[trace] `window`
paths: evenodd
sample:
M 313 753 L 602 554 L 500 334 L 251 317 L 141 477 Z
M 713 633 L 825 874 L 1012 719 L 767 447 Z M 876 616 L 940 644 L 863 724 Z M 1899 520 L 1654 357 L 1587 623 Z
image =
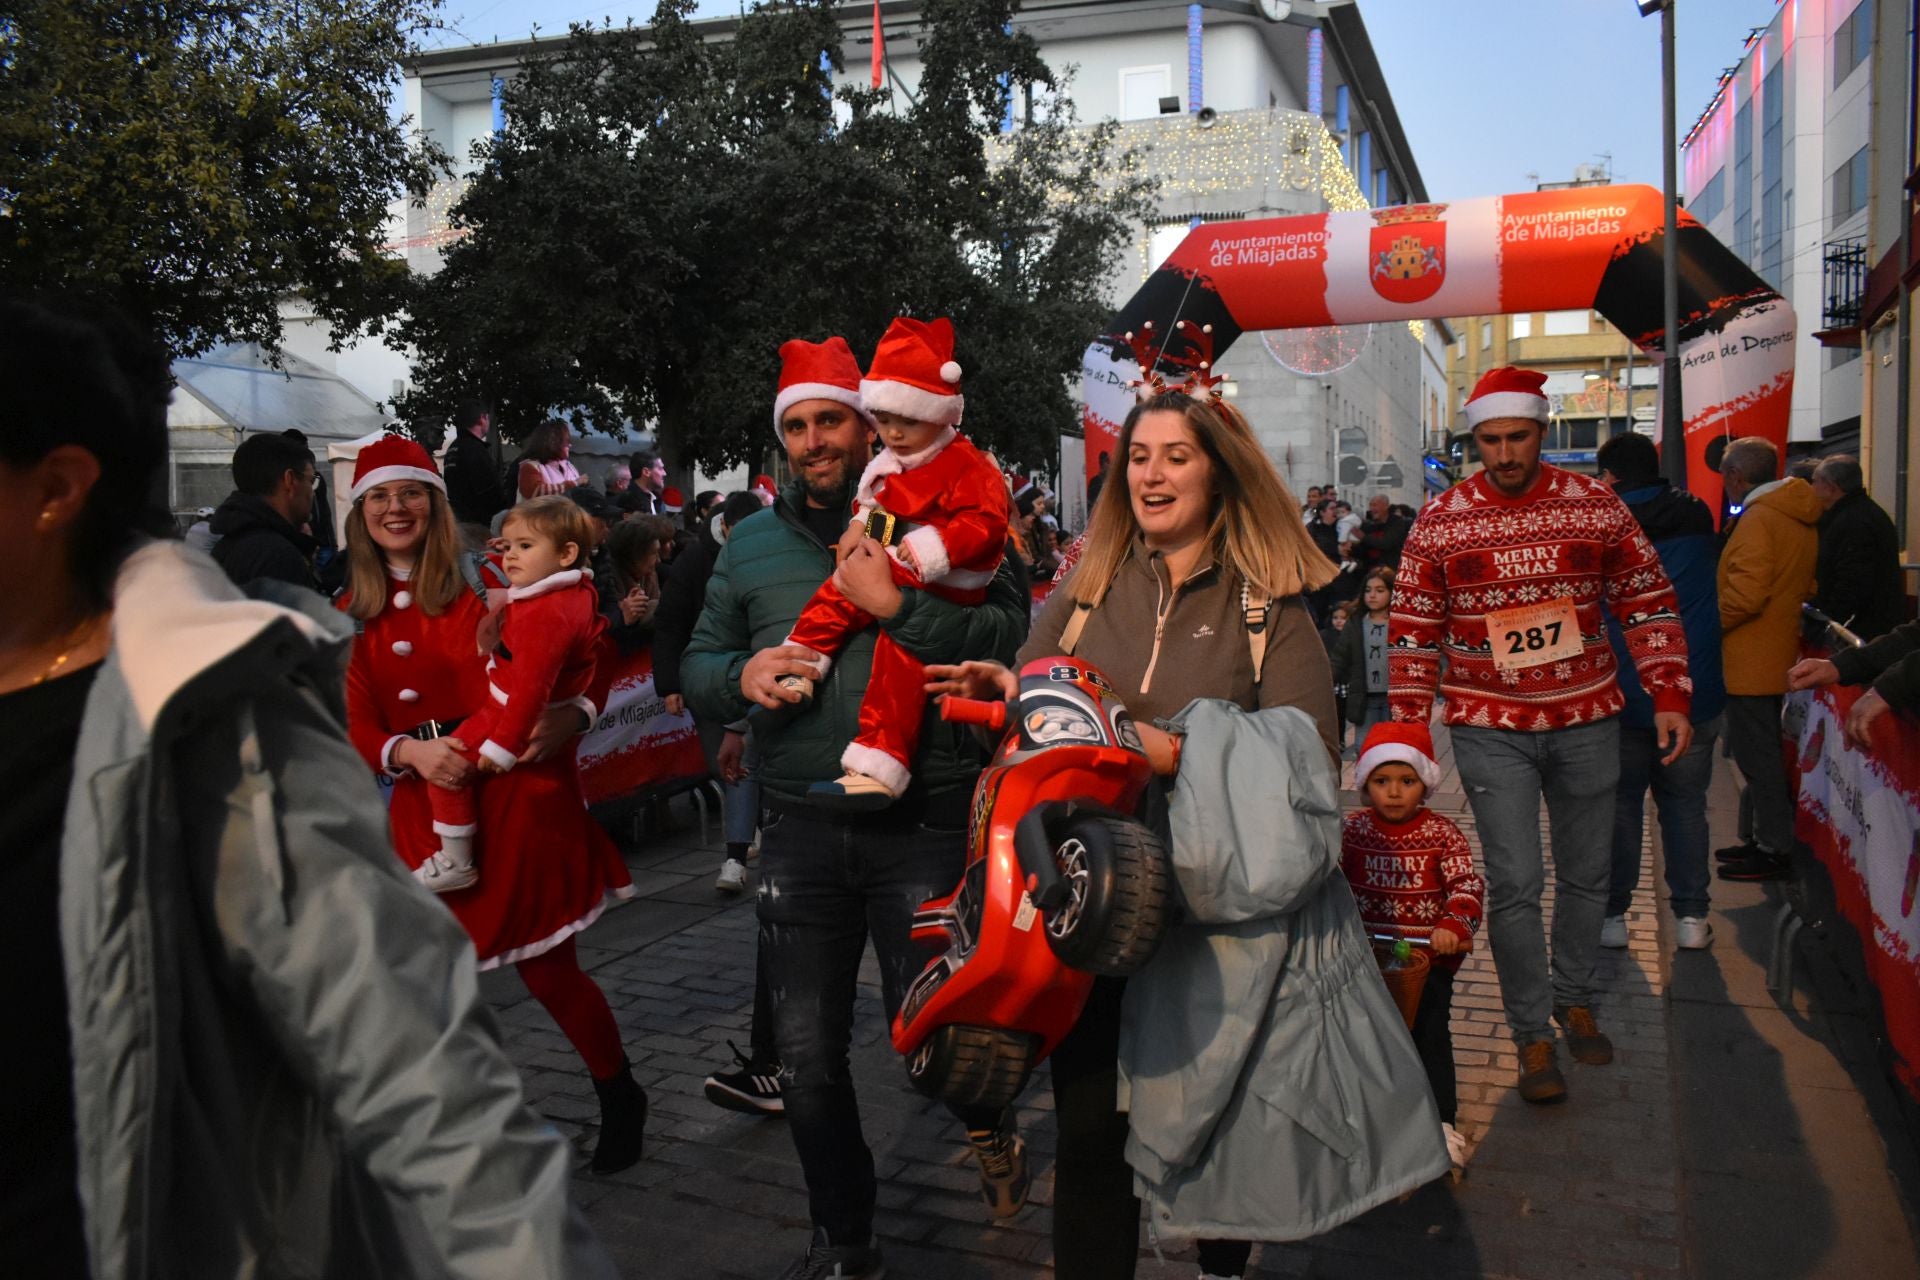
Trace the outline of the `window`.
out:
M 1776 63 L 1762 81 L 1761 199 L 1758 271 L 1770 283 L 1780 288 L 1784 230 L 1784 129 L 1785 81 L 1780 63 Z
M 1703 225 L 1710 224 L 1724 208 L 1725 170 L 1723 166 L 1701 185 L 1699 190 L 1687 204 L 1689 211 Z
M 1733 242 L 1731 247 L 1742 260 L 1751 262 L 1753 252 L 1752 229 L 1753 176 L 1752 171 L 1752 153 L 1753 145 L 1751 101 L 1742 103 L 1734 121 L 1735 145 Z
M 1119 71 L 1121 119 L 1126 120 L 1157 118 L 1160 114 L 1160 99 L 1172 96 L 1170 65 L 1162 64 L 1157 66 L 1124 68 Z
M 1493 335 L 1493 325 L 1490 321 L 1482 320 L 1480 324 L 1481 337 L 1480 348 L 1484 351 L 1491 348 Z
M 1862 147 L 1833 173 L 1831 198 L 1832 222 L 1837 225 L 1867 205 L 1868 193 L 1869 159 L 1867 147 Z
M 1510 317 L 1510 337 L 1514 339 L 1523 339 L 1531 336 L 1532 328 L 1532 314 L 1517 314 Z
M 1150 228 L 1147 271 L 1157 270 L 1170 254 L 1184 241 L 1191 229 L 1187 223 L 1177 223 Z
M 1873 3 L 1863 0 L 1839 26 L 1832 40 L 1833 60 L 1833 88 L 1838 89 L 1853 69 L 1871 53 Z
M 1582 309 L 1576 310 L 1546 312 L 1543 321 L 1543 336 L 1585 336 L 1590 332 L 1589 311 Z

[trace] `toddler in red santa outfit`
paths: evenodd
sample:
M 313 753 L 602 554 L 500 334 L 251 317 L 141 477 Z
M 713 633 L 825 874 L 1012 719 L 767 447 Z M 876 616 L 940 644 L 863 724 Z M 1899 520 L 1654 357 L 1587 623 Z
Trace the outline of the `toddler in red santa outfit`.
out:
M 1390 934 L 1430 946 L 1432 962 L 1411 1031 L 1439 1109 L 1449 1153 L 1457 1171 L 1465 1166 L 1468 1147 L 1456 1128 L 1457 1090 L 1449 1024 L 1452 983 L 1483 917 L 1484 881 L 1474 868 L 1471 848 L 1456 823 L 1424 806 L 1427 795 L 1441 780 L 1429 728 L 1424 724 L 1389 721 L 1375 724 L 1366 737 L 1355 769 L 1368 805 L 1346 815 L 1341 864 L 1369 934 Z
M 1004 554 L 1009 528 L 1009 498 L 1004 478 L 990 459 L 957 431 L 964 407 L 951 323 L 943 317 L 927 322 L 901 317 L 890 324 L 860 385 L 861 399 L 883 446 L 861 476 L 850 536 L 873 536 L 886 547 L 895 581 L 961 604 L 980 604 Z M 924 704 L 922 664 L 882 630 L 877 637 L 856 736 L 842 754 L 843 777 L 811 786 L 809 797 L 824 807 L 845 810 L 881 809 L 903 793 L 910 781 Z M 829 580 L 811 597 L 786 642 L 815 650 L 820 679 L 845 639 L 874 622 Z M 806 700 L 814 682 L 789 676 Z
M 565 496 L 545 496 L 520 503 L 509 511 L 502 526 L 502 566 L 510 587 L 488 673 L 491 702 L 460 724 L 460 740 L 480 745 L 462 750 L 483 773 L 500 774 L 512 769 L 527 749 L 539 717 L 549 705 L 582 696 L 594 679 L 596 649 L 606 628 L 588 564 L 597 530 L 584 510 Z M 474 849 L 478 812 L 472 788 L 428 787 L 434 828 L 442 847 L 413 873 L 433 891 L 443 893 L 468 888 L 479 879 Z

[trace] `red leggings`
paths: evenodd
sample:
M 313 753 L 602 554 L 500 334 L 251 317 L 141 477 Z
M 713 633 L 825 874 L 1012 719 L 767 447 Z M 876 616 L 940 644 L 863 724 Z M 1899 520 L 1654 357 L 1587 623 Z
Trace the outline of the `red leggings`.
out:
M 594 1079 L 606 1080 L 618 1074 L 626 1060 L 620 1034 L 602 990 L 579 966 L 573 936 L 553 948 L 515 965 L 530 993 L 544 1006 L 584 1060 Z

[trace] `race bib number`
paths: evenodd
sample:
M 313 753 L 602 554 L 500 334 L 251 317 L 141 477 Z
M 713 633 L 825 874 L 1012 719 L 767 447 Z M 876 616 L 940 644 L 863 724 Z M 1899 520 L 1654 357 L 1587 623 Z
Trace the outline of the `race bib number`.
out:
M 1570 597 L 1562 597 L 1548 602 L 1496 611 L 1485 616 L 1495 668 L 1502 671 L 1514 671 L 1580 657 L 1584 651 L 1574 603 Z

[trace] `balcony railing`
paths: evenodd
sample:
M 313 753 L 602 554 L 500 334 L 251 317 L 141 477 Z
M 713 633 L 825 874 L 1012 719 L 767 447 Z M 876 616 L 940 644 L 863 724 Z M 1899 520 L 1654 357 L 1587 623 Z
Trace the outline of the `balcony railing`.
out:
M 1861 321 L 1867 274 L 1865 243 L 1857 238 L 1827 243 L 1824 259 L 1824 328 L 1828 330 L 1857 329 Z

